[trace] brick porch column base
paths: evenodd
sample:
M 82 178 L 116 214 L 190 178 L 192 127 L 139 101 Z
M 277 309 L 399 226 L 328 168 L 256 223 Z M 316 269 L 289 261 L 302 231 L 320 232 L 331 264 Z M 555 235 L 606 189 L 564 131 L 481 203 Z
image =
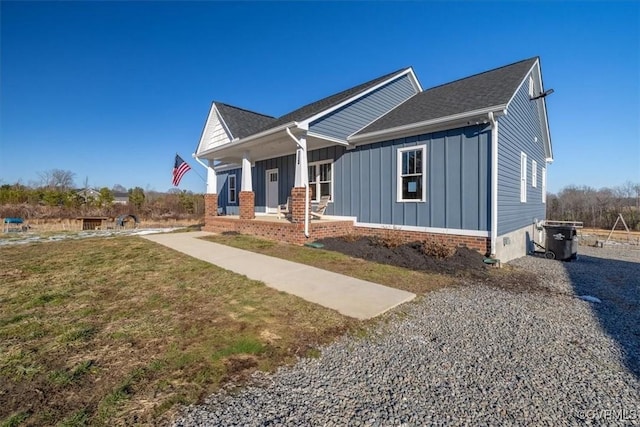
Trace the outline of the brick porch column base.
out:
M 218 194 L 204 194 L 204 198 L 205 218 L 218 216 Z
M 306 191 L 305 187 L 293 187 L 291 191 L 291 214 L 292 222 L 304 222 L 305 218 L 305 199 Z M 309 211 L 311 211 L 311 199 L 309 202 Z
M 239 194 L 239 203 L 240 219 L 255 219 L 255 193 L 252 191 L 241 191 Z

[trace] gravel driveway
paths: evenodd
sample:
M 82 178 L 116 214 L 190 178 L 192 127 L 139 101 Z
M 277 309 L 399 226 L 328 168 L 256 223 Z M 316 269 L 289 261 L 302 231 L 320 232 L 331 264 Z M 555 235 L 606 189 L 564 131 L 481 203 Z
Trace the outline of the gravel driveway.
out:
M 522 258 L 511 263 L 542 275 L 540 289 L 514 291 L 471 284 L 431 293 L 417 302 L 403 306 L 363 338 L 345 337 L 323 349 L 321 358 L 303 360 L 272 375 L 257 374 L 255 385 L 234 393 L 221 393 L 211 396 L 204 405 L 188 407 L 175 425 L 229 425 L 248 426 L 271 425 L 365 425 L 369 426 L 458 425 L 640 425 L 640 252 L 581 247 L 578 262 L 566 263 L 534 257 Z M 601 298 L 602 304 L 579 299 L 580 294 Z

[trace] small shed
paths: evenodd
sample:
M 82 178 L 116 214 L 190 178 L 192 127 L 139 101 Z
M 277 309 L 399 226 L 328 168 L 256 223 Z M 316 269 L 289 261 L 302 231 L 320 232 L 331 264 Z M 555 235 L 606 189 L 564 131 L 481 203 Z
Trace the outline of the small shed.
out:
M 104 224 L 108 217 L 78 217 L 77 220 L 81 222 L 81 230 L 94 230 L 103 228 Z

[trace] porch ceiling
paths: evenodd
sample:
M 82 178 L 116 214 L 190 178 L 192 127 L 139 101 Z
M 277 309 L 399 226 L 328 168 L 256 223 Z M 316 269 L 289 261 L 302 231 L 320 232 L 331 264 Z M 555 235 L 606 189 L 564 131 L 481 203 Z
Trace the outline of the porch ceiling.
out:
M 228 144 L 215 149 L 203 156 L 205 158 L 215 160 L 225 164 L 236 164 L 240 163 L 243 157 L 243 153 L 248 151 L 250 160 L 252 162 L 278 157 L 295 154 L 297 146 L 293 140 L 284 132 L 279 133 L 263 138 L 241 144 Z M 328 147 L 337 143 L 313 136 L 307 136 L 307 146 L 308 150 L 313 150 Z

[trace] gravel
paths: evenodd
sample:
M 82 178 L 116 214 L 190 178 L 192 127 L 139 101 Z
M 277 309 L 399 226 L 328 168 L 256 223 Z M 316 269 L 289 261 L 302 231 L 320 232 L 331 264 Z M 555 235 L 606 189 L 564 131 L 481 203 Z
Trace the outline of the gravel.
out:
M 578 261 L 567 263 L 529 256 L 510 263 L 541 275 L 541 285 L 535 289 L 507 289 L 468 284 L 431 293 L 414 303 L 404 305 L 373 327 L 365 337 L 345 337 L 322 349 L 321 358 L 300 360 L 295 366 L 281 369 L 272 375 L 255 373 L 252 385 L 238 390 L 223 391 L 211 396 L 201 405 L 185 408 L 175 426 L 213 425 L 245 426 L 314 425 L 332 426 L 495 425 L 603 425 L 640 425 L 640 251 L 580 247 Z M 586 295 L 596 297 L 601 303 L 589 302 L 577 297 Z

